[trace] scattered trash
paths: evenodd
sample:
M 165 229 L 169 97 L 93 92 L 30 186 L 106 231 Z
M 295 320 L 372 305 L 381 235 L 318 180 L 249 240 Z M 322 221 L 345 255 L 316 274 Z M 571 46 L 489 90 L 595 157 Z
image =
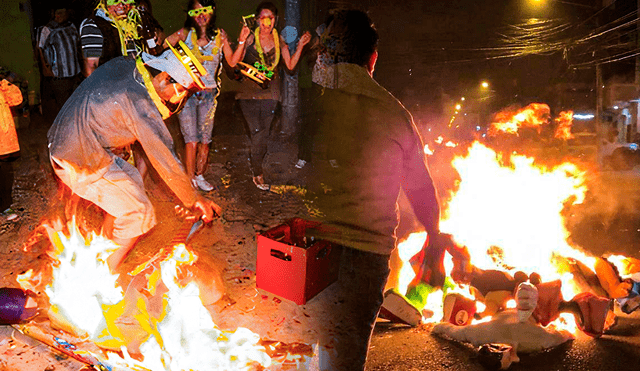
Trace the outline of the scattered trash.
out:
M 507 370 L 514 361 L 517 362 L 517 356 L 512 346 L 505 344 L 497 344 L 487 344 L 483 345 L 479 348 L 478 357 L 479 363 L 489 370 Z
M 5 209 L 0 215 L 7 221 L 11 221 L 16 220 L 19 216 L 13 209 L 9 208 Z

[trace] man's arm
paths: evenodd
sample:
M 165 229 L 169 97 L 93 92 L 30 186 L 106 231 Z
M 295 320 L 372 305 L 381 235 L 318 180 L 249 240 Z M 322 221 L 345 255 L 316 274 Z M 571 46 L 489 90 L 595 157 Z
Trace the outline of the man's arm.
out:
M 418 220 L 423 225 L 430 236 L 434 236 L 439 233 L 440 209 L 438 196 L 426 160 L 423 143 L 412 120 L 411 125 L 414 136 L 407 141 L 404 157 L 402 173 L 402 186 Z
M 187 208 L 201 215 L 205 222 L 209 222 L 214 218 L 222 214 L 222 208 L 214 202 L 200 195 L 191 185 L 190 180 L 173 152 L 173 140 L 159 114 L 143 114 L 136 121 L 136 127 L 137 137 L 151 164 L 163 180 Z M 137 106 L 131 108 L 137 112 L 155 112 L 155 107 L 145 106 L 138 102 L 131 102 Z
M 42 70 L 42 72 L 43 76 L 48 77 L 54 77 L 51 66 L 46 59 L 44 52 L 40 47 L 37 47 L 36 49 L 38 57 Z
M 179 41 L 183 41 L 184 42 L 188 34 L 188 30 L 184 29 L 185 28 L 181 28 L 172 34 L 166 37 L 164 41 L 172 46 L 175 46 Z
M 83 73 L 86 78 L 91 75 L 99 65 L 99 61 L 102 54 L 103 42 L 103 37 L 102 33 L 93 20 L 89 19 L 85 19 L 80 26 L 80 39 L 83 61 Z
M 99 58 L 92 58 L 84 57 L 83 60 L 83 73 L 85 77 L 87 77 L 91 75 L 99 65 Z
M 43 50 L 45 46 L 47 39 L 51 32 L 47 26 L 43 26 L 39 31 L 39 36 L 38 43 L 36 48 L 36 52 L 42 71 L 43 76 L 48 77 L 53 77 L 53 74 L 51 66 L 47 60 Z

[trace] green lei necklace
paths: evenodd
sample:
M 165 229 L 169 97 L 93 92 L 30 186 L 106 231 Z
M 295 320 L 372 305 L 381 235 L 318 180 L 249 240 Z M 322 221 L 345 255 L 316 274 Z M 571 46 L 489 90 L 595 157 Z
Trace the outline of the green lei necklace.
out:
M 218 32 L 213 41 L 215 46 L 212 49 L 212 56 L 206 56 L 202 54 L 199 47 L 197 43 L 197 35 L 196 31 L 192 27 L 191 37 L 191 41 L 193 46 L 191 50 L 196 57 L 201 61 L 210 61 L 214 59 L 213 55 L 217 54 L 221 45 L 222 45 L 222 41 L 221 32 Z
M 274 39 L 275 57 L 274 62 L 271 66 L 267 66 L 265 59 L 263 50 L 260 44 L 259 32 L 260 28 L 259 27 L 254 31 L 256 51 L 257 49 L 263 67 L 269 71 L 273 71 L 278 64 L 280 58 L 280 54 L 279 37 L 277 32 L 275 28 L 271 31 Z

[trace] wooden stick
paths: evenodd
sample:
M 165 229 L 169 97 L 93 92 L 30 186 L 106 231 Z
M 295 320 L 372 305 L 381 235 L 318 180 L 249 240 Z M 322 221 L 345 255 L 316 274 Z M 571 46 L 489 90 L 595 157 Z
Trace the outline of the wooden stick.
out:
M 53 349 L 70 357 L 88 366 L 97 371 L 111 371 L 113 368 L 105 364 L 96 358 L 94 355 L 87 351 L 79 351 L 76 346 L 63 339 L 46 332 L 38 326 L 31 324 L 26 324 L 22 325 L 12 325 L 13 328 L 19 331 L 23 334 L 48 346 Z

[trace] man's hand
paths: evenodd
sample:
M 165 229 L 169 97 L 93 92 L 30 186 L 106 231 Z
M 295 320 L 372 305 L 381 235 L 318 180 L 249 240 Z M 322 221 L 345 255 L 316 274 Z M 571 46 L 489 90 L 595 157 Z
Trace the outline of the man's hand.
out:
M 222 215 L 222 208 L 213 201 L 203 197 L 199 196 L 192 208 L 195 212 L 201 214 L 203 220 L 207 223 L 212 221 L 214 217 L 218 217 Z
M 201 196 L 198 196 L 197 200 L 191 208 L 192 209 L 185 208 L 184 206 L 178 205 L 175 206 L 175 211 L 178 216 L 186 220 L 190 221 L 194 221 L 201 218 L 207 223 L 212 221 L 216 217 L 220 217 L 222 214 L 222 208 L 213 201 L 208 199 Z

